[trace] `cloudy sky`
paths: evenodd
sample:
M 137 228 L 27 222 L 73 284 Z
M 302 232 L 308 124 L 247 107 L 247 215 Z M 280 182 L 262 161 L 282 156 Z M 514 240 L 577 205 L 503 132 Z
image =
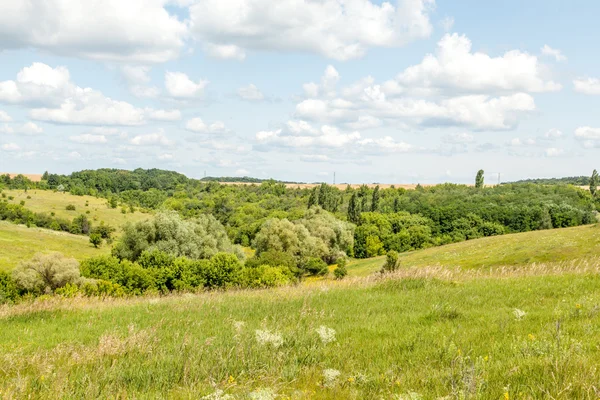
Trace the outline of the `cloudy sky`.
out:
M 513 180 L 530 177 L 587 175 L 600 166 L 600 58 L 596 51 L 600 5 L 597 1 L 529 0 L 480 1 L 420 0 L 209 0 L 0 0 L 0 171 L 30 173 L 61 172 L 100 167 L 173 169 L 194 177 L 244 175 L 302 181 L 332 181 L 334 171 L 338 182 L 382 182 L 397 183 L 470 182 L 479 168 L 485 169 L 489 179 Z

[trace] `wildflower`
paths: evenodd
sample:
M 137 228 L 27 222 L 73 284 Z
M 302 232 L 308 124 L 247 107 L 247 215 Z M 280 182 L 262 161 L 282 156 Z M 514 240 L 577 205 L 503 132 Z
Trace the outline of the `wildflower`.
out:
M 273 333 L 267 330 L 256 330 L 255 333 L 256 339 L 259 344 L 264 345 L 269 344 L 275 348 L 280 347 L 283 343 L 283 339 L 281 335 L 277 333 Z
M 323 371 L 323 376 L 324 386 L 328 387 L 333 386 L 335 382 L 340 375 L 342 373 L 338 370 L 332 369 L 327 369 Z
M 231 384 L 233 384 L 235 382 L 235 378 L 234 377 L 230 375 L 228 379 L 228 383 Z
M 515 315 L 516 320 L 520 320 L 524 318 L 527 313 L 525 311 L 515 308 L 513 311 L 514 317 Z
M 260 389 L 250 393 L 248 397 L 252 400 L 275 400 L 277 396 L 276 394 L 272 389 L 268 388 L 263 388 L 265 389 Z
M 503 395 L 504 400 L 508 400 L 510 399 L 509 392 L 504 392 L 504 397 Z
M 351 377 L 347 378 L 347 380 L 349 383 L 353 383 L 355 382 L 355 378 L 354 377 Z
M 233 396 L 226 394 L 224 394 L 224 390 L 218 389 L 213 393 L 205 396 L 200 399 L 203 400 L 233 400 L 234 398 Z
M 580 304 L 576 304 L 576 308 L 579 309 L 583 308 L 582 307 L 582 305 Z
M 320 338 L 323 344 L 327 344 L 336 341 L 336 332 L 334 329 L 326 327 L 327 326 L 320 326 L 316 331 Z
M 486 355 L 484 358 L 484 361 L 488 361 L 489 360 L 489 356 Z
M 528 339 L 532 341 L 535 340 L 535 335 L 534 335 L 530 333 L 529 335 L 528 333 Z
M 241 331 L 245 325 L 245 322 L 243 321 L 233 321 L 233 325 L 236 332 L 241 332 Z

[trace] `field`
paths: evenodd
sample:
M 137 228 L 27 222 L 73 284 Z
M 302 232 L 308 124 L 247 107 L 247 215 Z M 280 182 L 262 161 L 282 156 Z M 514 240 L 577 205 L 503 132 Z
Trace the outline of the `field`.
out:
M 49 213 L 54 212 L 57 217 L 65 218 L 70 220 L 81 214 L 86 214 L 93 224 L 98 224 L 102 221 L 114 227 L 119 227 L 128 222 L 134 222 L 142 220 L 148 217 L 148 215 L 137 211 L 133 213 L 122 214 L 121 208 L 112 209 L 107 206 L 107 200 L 90 196 L 77 196 L 66 193 L 62 193 L 44 190 L 30 190 L 26 193 L 22 190 L 4 190 L 7 196 L 13 196 L 14 200 L 9 200 L 9 202 L 19 204 L 20 201 L 25 201 L 25 207 L 35 212 L 42 212 Z M 76 209 L 73 211 L 66 210 L 67 205 L 74 205 Z M 32 199 L 27 199 L 28 195 Z M 85 206 L 87 201 L 89 206 Z M 85 213 L 90 210 L 89 214 Z
M 540 267 L 509 272 L 493 271 L 473 278 L 471 271 L 420 268 L 408 270 L 391 279 L 364 278 L 279 290 L 234 292 L 124 300 L 52 299 L 0 309 L 2 328 L 0 332 L 0 393 L 6 398 L 168 398 L 247 399 L 307 399 L 524 398 L 597 398 L 600 375 L 600 301 L 598 265 L 589 265 L 557 272 Z
M 577 227 L 529 232 L 485 238 L 400 254 L 401 265 L 408 267 L 417 266 L 437 266 L 471 268 L 479 268 L 503 266 L 516 266 L 537 263 L 553 263 L 584 259 L 594 259 L 600 256 L 600 225 L 588 225 Z M 356 276 L 365 276 L 379 270 L 385 261 L 385 256 L 361 260 L 353 260 L 348 266 L 349 274 Z
M 11 270 L 22 260 L 29 259 L 37 252 L 43 252 L 58 251 L 68 256 L 81 260 L 96 255 L 109 253 L 110 250 L 108 246 L 104 246 L 99 249 L 94 248 L 89 242 L 89 237 L 74 235 L 66 233 L 36 228 L 28 228 L 25 226 L 12 224 L 8 222 L 0 221 L 0 271 L 7 271 Z

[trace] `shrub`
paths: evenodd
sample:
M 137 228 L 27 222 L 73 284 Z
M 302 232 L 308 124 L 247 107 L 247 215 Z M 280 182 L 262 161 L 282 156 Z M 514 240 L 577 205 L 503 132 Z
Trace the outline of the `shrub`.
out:
M 223 288 L 233 286 L 239 284 L 242 270 L 242 265 L 235 255 L 226 253 L 218 253 L 210 259 L 210 263 L 205 264 L 206 269 L 204 270 L 205 284 L 207 288 Z
M 20 203 L 21 206 L 24 206 L 25 205 L 25 201 L 23 200 L 21 200 Z
M 399 267 L 400 263 L 399 259 L 399 255 L 396 251 L 392 250 L 390 250 L 389 252 L 388 250 L 386 257 L 386 261 L 382 269 L 382 272 L 391 272 L 396 271 Z
M 9 303 L 13 303 L 17 301 L 19 297 L 19 292 L 17 284 L 13 278 L 7 273 L 3 271 L 0 271 L 0 304 Z
M 306 263 L 304 268 L 309 275 L 322 276 L 327 275 L 328 271 L 328 267 L 326 263 L 322 259 L 318 258 L 310 258 Z
M 89 238 L 89 242 L 96 248 L 97 248 L 101 245 L 102 241 L 102 237 L 97 233 L 92 233 Z
M 69 232 L 75 234 L 86 234 L 86 235 L 90 233 L 91 225 L 87 217 L 82 213 L 79 217 L 74 218 L 69 229 Z
M 115 228 L 109 225 L 104 223 L 104 221 L 101 221 L 99 225 L 92 228 L 90 232 L 93 234 L 98 234 L 100 235 L 102 239 L 110 239 L 113 232 L 117 231 L 116 230 Z
M 31 196 L 28 195 L 26 198 L 29 199 L 31 199 Z
M 75 205 L 71 204 L 69 204 L 66 206 L 66 210 L 71 211 L 75 211 L 76 209 Z
M 267 288 L 287 285 L 292 281 L 293 275 L 289 268 L 282 266 L 277 267 L 268 265 L 261 265 L 253 268 L 245 268 L 243 272 L 243 279 L 242 277 L 243 286 L 251 288 Z
M 79 263 L 74 258 L 68 258 L 57 252 L 46 254 L 37 253 L 31 260 L 22 262 L 17 266 L 13 272 L 13 278 L 20 287 L 30 292 L 39 293 L 53 292 L 57 289 L 66 285 L 67 283 L 76 284 L 80 281 L 80 276 Z
M 343 266 L 338 265 L 338 266 L 334 271 L 334 275 L 335 279 L 341 280 L 347 276 L 348 272 L 345 266 L 341 265 Z

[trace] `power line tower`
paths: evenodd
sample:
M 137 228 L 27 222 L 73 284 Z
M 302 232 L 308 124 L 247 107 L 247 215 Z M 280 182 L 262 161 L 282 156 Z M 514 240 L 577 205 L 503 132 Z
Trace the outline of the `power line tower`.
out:
M 336 174 L 334 170 L 333 177 L 333 185 L 337 184 L 336 183 Z

